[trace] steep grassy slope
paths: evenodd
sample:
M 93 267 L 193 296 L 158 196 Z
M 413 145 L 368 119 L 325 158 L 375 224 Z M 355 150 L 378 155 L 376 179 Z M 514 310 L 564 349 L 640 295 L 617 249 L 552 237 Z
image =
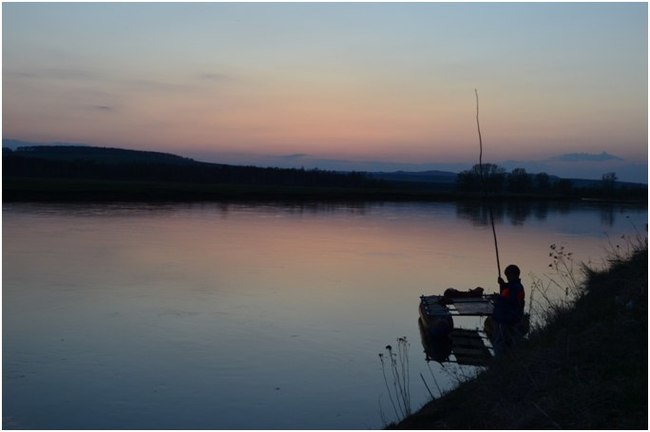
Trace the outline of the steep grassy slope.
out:
M 495 360 L 488 370 L 472 381 L 463 384 L 443 397 L 430 403 L 394 427 L 409 429 L 540 429 L 553 428 L 586 429 L 648 429 L 648 345 L 647 320 L 648 314 L 647 241 L 628 260 L 612 259 L 611 268 L 605 271 L 588 271 L 585 290 L 573 307 L 557 309 L 546 326 L 532 335 L 529 340 L 500 360 Z

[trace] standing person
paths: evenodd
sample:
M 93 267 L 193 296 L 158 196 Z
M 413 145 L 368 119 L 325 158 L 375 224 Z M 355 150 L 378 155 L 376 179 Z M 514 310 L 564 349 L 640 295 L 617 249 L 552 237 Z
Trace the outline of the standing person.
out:
M 495 356 L 501 356 L 513 343 L 518 336 L 516 325 L 522 321 L 524 316 L 525 294 L 524 288 L 520 279 L 520 269 L 515 265 L 509 265 L 504 272 L 507 279 L 507 282 L 500 277 L 498 279 L 500 290 L 500 295 L 496 298 L 492 318 L 496 325 L 495 338 L 494 344 Z

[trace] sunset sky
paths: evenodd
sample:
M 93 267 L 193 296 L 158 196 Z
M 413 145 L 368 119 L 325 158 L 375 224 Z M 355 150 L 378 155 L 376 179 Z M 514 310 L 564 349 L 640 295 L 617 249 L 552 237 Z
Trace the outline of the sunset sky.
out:
M 469 167 L 478 161 L 478 145 L 474 89 L 478 89 L 485 161 L 535 161 L 539 168 L 562 175 L 561 167 L 598 179 L 605 171 L 616 171 L 621 179 L 647 182 L 648 134 L 648 60 L 647 3 L 281 3 L 2 3 L 3 139 L 37 142 L 67 142 L 170 152 L 207 161 L 243 164 L 361 169 Z M 569 154 L 599 155 L 606 152 L 598 161 L 569 161 L 559 156 Z

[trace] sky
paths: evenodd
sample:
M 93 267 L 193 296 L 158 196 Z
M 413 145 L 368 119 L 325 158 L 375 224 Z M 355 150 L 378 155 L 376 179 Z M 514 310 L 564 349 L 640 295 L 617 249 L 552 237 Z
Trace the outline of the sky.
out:
M 579 174 L 583 178 L 600 178 L 604 172 L 615 171 L 621 180 L 647 182 L 648 140 L 648 3 L 6 3 L 2 3 L 2 138 L 40 143 L 62 142 L 169 152 L 210 162 L 308 168 L 380 170 L 468 169 L 478 161 L 475 88 L 479 96 L 479 114 L 485 161 L 558 175 Z

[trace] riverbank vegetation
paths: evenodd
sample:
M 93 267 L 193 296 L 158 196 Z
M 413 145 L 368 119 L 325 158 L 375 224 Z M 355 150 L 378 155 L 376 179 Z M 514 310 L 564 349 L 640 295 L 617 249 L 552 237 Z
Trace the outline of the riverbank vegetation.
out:
M 458 192 L 467 195 L 473 195 L 489 193 L 490 195 L 515 197 L 524 196 L 582 198 L 609 200 L 640 200 L 647 199 L 647 187 L 631 183 L 619 183 L 615 172 L 608 172 L 603 174 L 600 181 L 593 181 L 557 178 L 544 172 L 530 174 L 523 168 L 515 168 L 509 173 L 503 168 L 495 164 L 488 163 L 481 165 L 475 165 L 469 170 L 462 171 L 458 174 L 456 184 Z
M 492 361 L 491 365 L 474 379 L 460 384 L 456 389 L 429 403 L 417 412 L 391 427 L 405 429 L 640 429 L 648 429 L 648 278 L 647 236 L 630 240 L 620 239 L 623 244 L 613 245 L 606 269 L 584 268 L 585 278 L 573 301 L 556 303 L 548 309 L 545 324 L 533 331 L 529 338 L 511 350 L 504 358 Z M 561 263 L 567 259 L 566 252 L 555 249 L 551 254 L 555 266 L 559 262 L 564 272 L 569 269 Z
M 483 199 L 485 190 L 489 191 L 491 199 L 587 199 L 647 202 L 647 185 L 618 183 L 614 173 L 605 174 L 602 182 L 561 179 L 542 173 L 532 175 L 519 168 L 509 173 L 494 164 L 484 164 L 486 189 L 479 180 L 480 172 L 477 166 L 458 174 L 434 172 L 428 173 L 373 173 L 252 167 L 200 162 L 170 154 L 109 148 L 74 146 L 37 146 L 19 148 L 15 150 L 3 149 L 3 201 L 172 201 L 280 199 L 407 200 L 436 200 Z

